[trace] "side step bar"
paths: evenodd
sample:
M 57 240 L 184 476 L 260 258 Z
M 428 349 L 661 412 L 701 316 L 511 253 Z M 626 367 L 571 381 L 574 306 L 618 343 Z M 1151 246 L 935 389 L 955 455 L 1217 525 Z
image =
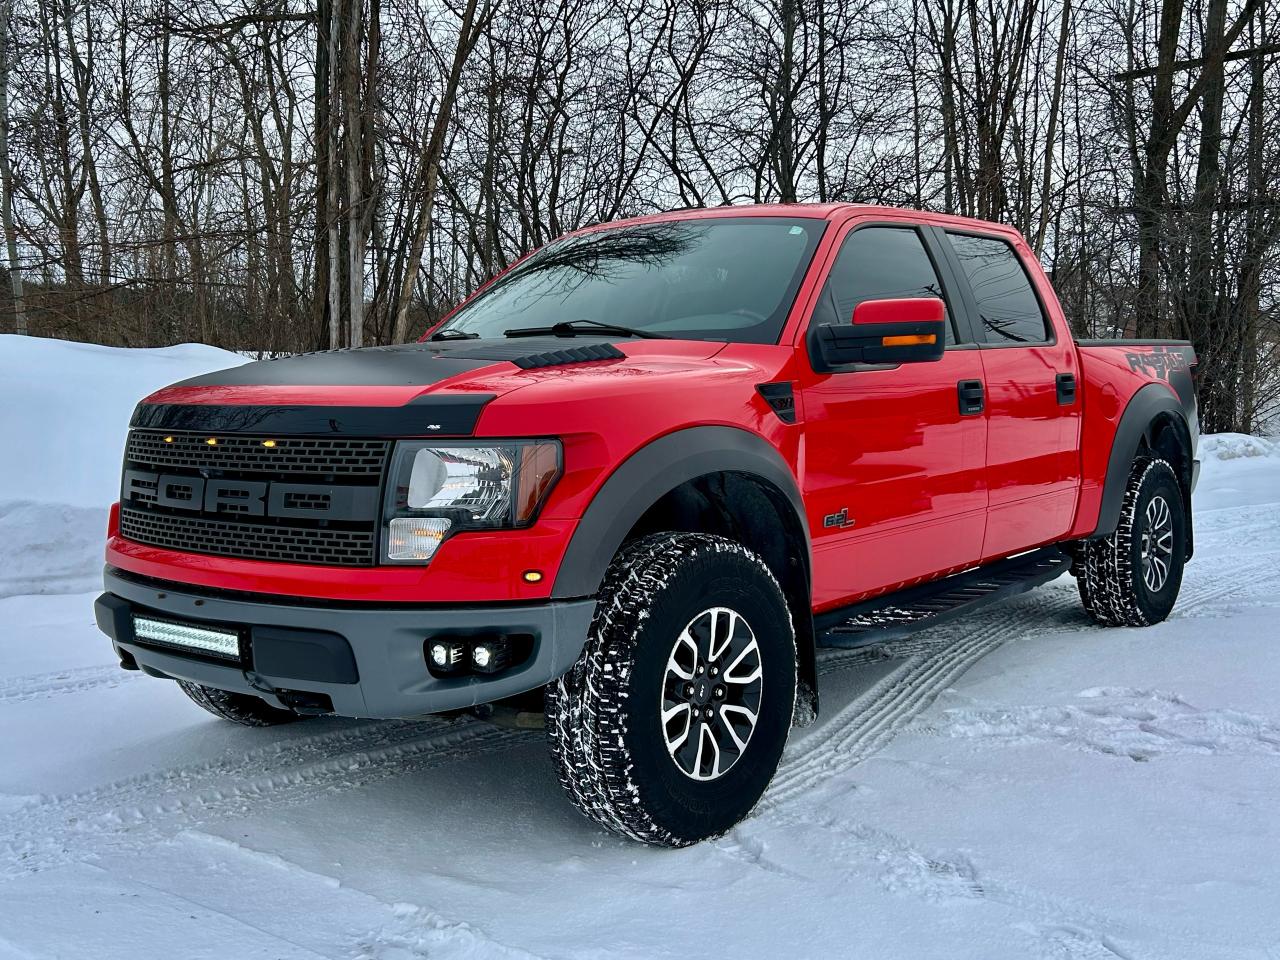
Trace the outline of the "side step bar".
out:
M 1056 577 L 1070 567 L 1071 559 L 1056 546 L 1050 546 L 945 578 L 822 614 L 816 618 L 817 642 L 820 647 L 853 648 L 899 638 L 1034 588 Z

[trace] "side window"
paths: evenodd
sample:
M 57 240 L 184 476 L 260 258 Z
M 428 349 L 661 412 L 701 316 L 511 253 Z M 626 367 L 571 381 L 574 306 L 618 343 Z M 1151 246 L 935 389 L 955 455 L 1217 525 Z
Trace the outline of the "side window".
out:
M 810 324 L 850 322 L 855 308 L 859 303 L 869 300 L 926 297 L 945 299 L 939 279 L 918 231 L 908 227 L 864 227 L 854 231 L 846 238 L 832 267 L 822 296 Z M 947 311 L 946 344 L 956 343 L 949 307 Z
M 1026 271 L 1013 248 L 1002 239 L 948 233 L 948 238 L 957 256 L 977 303 L 980 325 L 987 342 L 996 344 L 1043 343 L 1049 340 L 1049 329 L 1039 301 Z

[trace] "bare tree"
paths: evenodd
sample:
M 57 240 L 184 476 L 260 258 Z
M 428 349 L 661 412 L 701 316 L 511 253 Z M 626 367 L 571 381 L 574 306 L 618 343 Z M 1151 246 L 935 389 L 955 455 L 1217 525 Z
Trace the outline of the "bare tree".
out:
M 21 266 L 18 260 L 16 235 L 14 223 L 12 194 L 13 186 L 9 146 L 9 106 L 8 95 L 9 85 L 10 23 L 12 12 L 10 0 L 0 0 L 0 192 L 0 212 L 3 222 L 13 303 L 15 333 L 24 334 L 28 332 L 27 327 Z
M 998 220 L 1022 228 L 1049 270 L 1074 330 L 1092 335 L 1189 335 L 1200 351 L 1205 422 L 1216 429 L 1256 425 L 1280 413 L 1280 110 L 1274 13 L 1258 0 L 445 0 L 0 0 L 8 11 L 0 174 L 14 320 L 37 333 L 136 344 L 202 339 L 242 349 L 284 351 L 404 341 L 530 249 L 583 225 L 680 207 L 763 201 L 843 201 L 906 204 Z

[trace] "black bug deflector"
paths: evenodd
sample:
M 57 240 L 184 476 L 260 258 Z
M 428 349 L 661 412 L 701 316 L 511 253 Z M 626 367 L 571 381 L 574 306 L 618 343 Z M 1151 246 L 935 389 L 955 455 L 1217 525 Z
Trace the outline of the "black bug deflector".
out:
M 429 394 L 402 406 L 385 407 L 289 405 L 250 405 L 142 403 L 136 407 L 130 427 L 215 434 L 254 434 L 302 437 L 341 435 L 355 437 L 467 436 L 472 434 L 484 406 L 495 398 L 494 394 Z

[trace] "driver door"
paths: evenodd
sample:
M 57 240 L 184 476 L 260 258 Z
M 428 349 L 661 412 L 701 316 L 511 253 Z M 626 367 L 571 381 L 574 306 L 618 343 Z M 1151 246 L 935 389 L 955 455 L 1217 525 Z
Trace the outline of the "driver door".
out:
M 845 235 L 809 324 L 850 323 L 855 305 L 867 300 L 939 296 L 947 305 L 947 346 L 941 361 L 863 366 L 820 375 L 807 366 L 807 379 L 800 384 L 804 431 L 801 479 L 813 545 L 813 598 L 815 607 L 828 609 L 962 569 L 979 561 L 986 521 L 986 416 L 981 400 L 984 367 L 972 338 L 958 328 L 950 294 L 955 287 L 932 228 L 903 223 L 854 224 Z

